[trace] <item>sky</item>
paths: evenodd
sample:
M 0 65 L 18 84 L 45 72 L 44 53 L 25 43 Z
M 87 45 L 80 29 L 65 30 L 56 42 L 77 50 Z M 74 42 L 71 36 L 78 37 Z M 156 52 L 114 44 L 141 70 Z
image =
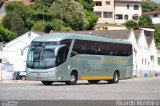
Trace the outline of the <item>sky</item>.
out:
M 160 3 L 160 0 L 154 0 L 155 2 Z

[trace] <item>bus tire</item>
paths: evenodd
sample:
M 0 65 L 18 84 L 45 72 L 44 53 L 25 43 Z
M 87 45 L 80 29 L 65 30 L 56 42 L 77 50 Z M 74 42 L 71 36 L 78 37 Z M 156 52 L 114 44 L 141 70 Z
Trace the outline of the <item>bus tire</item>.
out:
M 114 83 L 118 83 L 119 81 L 119 72 L 117 71 L 115 71 L 113 75 L 113 79 L 112 80 L 108 80 L 108 83 L 111 83 L 109 84 Z
M 25 79 L 26 81 L 26 76 L 23 75 L 21 79 L 24 81 Z
M 72 72 L 70 76 L 71 80 L 70 78 L 70 81 L 66 81 L 66 83 L 65 81 L 66 85 L 75 85 L 77 83 L 78 75 L 76 72 Z
M 45 85 L 51 85 L 53 82 L 54 81 L 40 81 Z
M 100 80 L 88 80 L 89 84 L 97 84 L 99 81 Z

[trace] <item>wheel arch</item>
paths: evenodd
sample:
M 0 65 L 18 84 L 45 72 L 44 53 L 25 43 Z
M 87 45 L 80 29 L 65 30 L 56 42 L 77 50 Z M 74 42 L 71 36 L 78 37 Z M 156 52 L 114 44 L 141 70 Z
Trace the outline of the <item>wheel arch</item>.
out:
M 120 77 L 120 71 L 119 70 L 115 70 L 113 74 L 116 72 L 117 72 L 119 77 Z
M 70 74 L 75 73 L 77 74 L 78 77 L 78 71 L 75 69 L 73 69 Z

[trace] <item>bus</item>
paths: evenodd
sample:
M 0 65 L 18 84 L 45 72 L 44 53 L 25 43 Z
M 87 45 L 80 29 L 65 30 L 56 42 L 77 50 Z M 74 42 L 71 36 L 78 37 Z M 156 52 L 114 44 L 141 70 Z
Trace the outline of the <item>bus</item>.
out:
M 29 47 L 27 59 L 26 64 L 27 80 L 41 81 L 45 85 L 50 85 L 54 82 L 64 82 L 68 85 L 75 85 L 77 82 L 77 80 L 87 80 L 91 84 L 97 84 L 100 80 L 108 81 L 108 83 L 118 83 L 120 79 L 132 78 L 132 44 L 126 41 L 110 39 L 108 38 L 96 36 L 80 34 L 70 33 L 57 33 L 53 34 L 48 34 L 40 36 L 34 39 L 31 43 Z

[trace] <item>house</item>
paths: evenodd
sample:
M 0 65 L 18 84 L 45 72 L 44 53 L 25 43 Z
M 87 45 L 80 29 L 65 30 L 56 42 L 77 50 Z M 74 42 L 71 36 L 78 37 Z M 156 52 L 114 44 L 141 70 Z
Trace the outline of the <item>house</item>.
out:
M 153 24 L 160 24 L 160 11 L 152 11 L 148 12 L 143 12 L 142 15 L 149 15 L 151 17 Z
M 105 37 L 109 38 L 114 39 L 126 40 L 132 43 L 133 49 L 133 69 L 132 73 L 133 77 L 143 77 L 145 75 L 152 76 L 158 71 L 157 56 L 157 52 L 154 39 L 154 29 L 145 28 L 141 28 L 137 30 L 114 30 L 96 31 L 87 31 L 77 32 L 75 33 L 84 34 L 88 34 L 92 35 Z
M 158 69 L 160 72 L 160 47 L 157 47 L 158 59 L 157 57 L 158 61 Z
M 114 16 L 114 0 L 94 0 L 95 4 L 94 9 L 95 16 L 96 15 L 99 17 L 98 22 L 99 23 L 115 23 Z
M 142 0 L 115 0 L 115 23 L 120 24 L 124 23 L 129 20 L 133 20 L 137 21 L 141 15 L 142 14 L 142 10 L 141 5 Z
M 27 54 L 27 49 L 25 49 L 24 48 L 30 45 L 31 42 L 34 38 L 39 36 L 40 35 L 34 32 L 28 32 L 15 39 L 5 44 L 1 50 L 0 53 L 1 67 L 3 64 L 3 67 L 7 67 L 5 66 L 8 65 L 12 66 L 12 71 L 11 68 L 9 68 L 10 70 L 9 69 L 10 72 L 15 71 L 25 71 L 25 67 Z M 22 56 L 21 54 L 23 49 L 24 49 L 24 51 L 24 55 Z M 4 70 L 4 71 L 8 71 L 9 70 Z
M 99 17 L 98 24 L 101 23 L 117 24 L 121 24 L 126 22 L 128 20 L 138 20 L 141 15 L 142 11 L 141 6 L 142 0 L 94 0 L 95 4 L 94 9 L 95 16 L 96 15 Z
M 142 29 L 138 31 L 134 31 L 136 38 L 138 46 L 137 51 L 140 51 L 139 53 L 137 52 L 136 56 L 137 60 L 137 70 L 141 70 L 139 74 L 141 74 L 148 73 L 151 77 L 153 73 L 156 73 L 153 71 L 158 71 L 157 56 L 157 52 L 154 39 L 154 29 L 142 28 L 140 28 Z

